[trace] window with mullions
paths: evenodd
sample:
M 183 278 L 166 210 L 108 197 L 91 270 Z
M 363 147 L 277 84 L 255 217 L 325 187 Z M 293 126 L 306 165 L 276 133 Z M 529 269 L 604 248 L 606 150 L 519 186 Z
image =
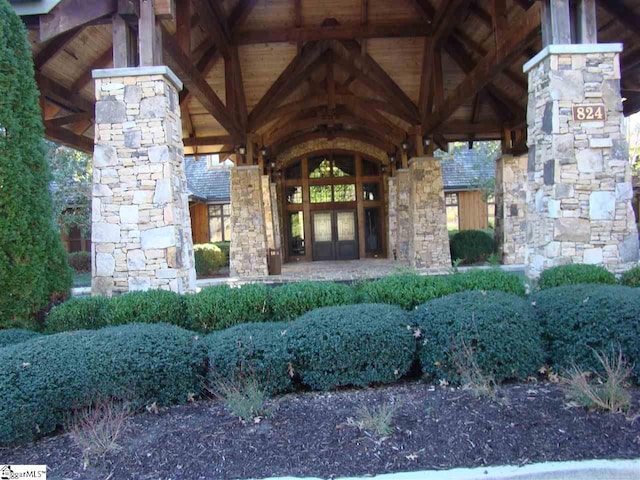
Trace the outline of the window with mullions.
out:
M 459 230 L 459 204 L 458 193 L 446 193 L 445 196 L 446 213 L 447 225 L 448 230 Z
M 355 160 L 353 156 L 343 155 L 334 155 L 330 157 L 322 156 L 309 158 L 308 162 L 309 178 L 337 178 L 355 176 Z
M 209 230 L 210 242 L 231 241 L 230 222 L 230 204 L 224 204 L 222 205 L 209 205 L 208 211 L 209 215 Z

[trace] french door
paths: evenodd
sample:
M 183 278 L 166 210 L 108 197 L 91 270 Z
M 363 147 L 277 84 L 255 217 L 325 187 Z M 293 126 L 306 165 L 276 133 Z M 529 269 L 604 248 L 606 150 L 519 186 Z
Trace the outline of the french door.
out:
M 313 212 L 312 217 L 313 245 L 313 261 L 330 260 L 350 260 L 358 258 L 357 217 L 355 210 L 341 210 L 337 211 L 331 211 Z

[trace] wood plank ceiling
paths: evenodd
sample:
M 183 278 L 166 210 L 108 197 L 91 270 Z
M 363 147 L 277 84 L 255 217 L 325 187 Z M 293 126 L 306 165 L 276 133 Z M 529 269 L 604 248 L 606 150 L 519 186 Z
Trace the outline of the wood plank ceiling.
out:
M 239 145 L 252 144 L 256 151 L 264 146 L 271 156 L 307 139 L 343 137 L 356 138 L 394 153 L 404 141 L 417 151 L 425 137 L 442 146 L 448 141 L 504 138 L 505 132 L 522 132 L 526 125 L 527 80 L 521 65 L 541 49 L 540 2 L 511 0 L 175 0 L 175 15 L 162 15 L 163 62 L 175 71 L 187 88 L 179 95 L 186 153 L 230 152 Z M 122 5 L 135 9 L 136 0 L 96 0 L 90 12 L 73 13 L 74 27 L 53 29 L 50 15 L 23 18 L 30 32 L 37 81 L 41 91 L 46 134 L 49 138 L 90 152 L 93 144 L 93 83 L 90 70 L 113 66 L 112 29 L 120 28 L 113 15 L 126 19 Z M 622 90 L 626 114 L 640 110 L 640 0 L 598 1 L 598 41 L 625 43 L 622 59 Z M 79 0 L 62 0 L 56 13 L 68 14 Z

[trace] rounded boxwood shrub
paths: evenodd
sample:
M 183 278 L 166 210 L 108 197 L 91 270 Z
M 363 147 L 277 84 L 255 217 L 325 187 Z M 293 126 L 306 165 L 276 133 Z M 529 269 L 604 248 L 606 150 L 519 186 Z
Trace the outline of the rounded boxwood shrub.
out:
M 414 274 L 402 274 L 389 276 L 373 281 L 366 281 L 359 284 L 358 289 L 359 300 L 363 303 L 380 303 L 396 305 L 408 310 L 428 301 L 454 292 L 450 282 L 445 277 L 421 276 Z
M 326 390 L 342 386 L 365 386 L 377 383 L 389 383 L 397 380 L 408 372 L 414 360 L 416 346 L 408 314 L 399 308 L 390 305 L 361 304 L 357 305 L 321 308 L 307 313 L 294 322 L 289 329 L 289 345 L 294 357 L 294 372 L 301 382 L 313 389 Z
M 582 264 L 573 264 L 553 267 L 542 272 L 537 286 L 541 290 L 567 285 L 588 284 L 617 284 L 615 275 L 601 266 Z
M 50 311 L 45 319 L 45 331 L 52 333 L 56 333 L 66 331 L 88 329 L 96 329 L 101 328 L 110 324 L 112 315 L 111 299 L 97 296 L 95 297 L 87 297 L 73 298 L 61 304 L 56 306 Z
M 159 323 L 164 322 L 187 328 L 192 327 L 185 297 L 175 292 L 163 290 L 150 290 L 145 292 L 139 291 L 126 293 L 111 300 L 111 324 L 116 325 L 131 323 Z
M 230 242 L 228 241 L 222 241 L 218 242 L 214 242 L 213 244 L 217 246 L 223 253 L 225 256 L 225 265 L 223 265 L 229 267 L 230 251 Z
M 50 433 L 62 424 L 65 415 L 74 409 L 90 405 L 97 398 L 110 398 L 131 402 L 135 408 L 157 402 L 162 405 L 187 401 L 191 396 L 200 394 L 206 361 L 206 351 L 202 343 L 196 340 L 193 333 L 168 324 L 145 325 L 133 324 L 94 331 L 85 330 L 45 336 L 0 350 L 0 444 L 11 444 L 30 441 L 38 436 Z
M 456 292 L 476 290 L 493 291 L 500 291 L 517 295 L 524 296 L 526 292 L 524 281 L 516 275 L 509 273 L 497 268 L 493 268 L 486 270 L 471 270 L 467 272 L 450 276 L 448 280 L 453 284 L 452 293 Z
M 423 372 L 431 376 L 455 382 L 460 381 L 460 368 L 468 367 L 465 349 L 471 351 L 478 366 L 483 374 L 490 375 L 498 382 L 508 379 L 525 378 L 535 372 L 542 365 L 543 355 L 539 326 L 533 316 L 528 303 L 516 295 L 494 291 L 471 291 L 458 293 L 432 301 L 417 308 L 413 316 L 422 334 L 419 346 L 419 357 Z
M 293 356 L 288 352 L 287 345 L 289 323 L 264 322 L 239 325 L 205 336 L 204 342 L 208 349 L 209 363 L 209 382 L 214 390 L 218 382 L 223 381 L 237 382 L 247 379 L 255 380 L 269 394 L 283 393 L 292 389 L 292 383 L 289 373 Z
M 337 283 L 305 281 L 287 284 L 274 288 L 271 292 L 269 303 L 272 317 L 277 320 L 291 320 L 307 312 L 320 307 L 346 305 L 355 303 L 356 299 L 355 292 L 351 286 Z
M 621 275 L 620 282 L 622 285 L 632 287 L 640 287 L 640 267 L 633 267 L 633 268 L 625 272 Z
M 541 291 L 532 296 L 533 309 L 541 325 L 545 349 L 551 363 L 560 368 L 568 368 L 573 363 L 587 369 L 598 370 L 600 366 L 592 350 L 608 352 L 615 351 L 619 348 L 630 364 L 634 364 L 636 381 L 640 381 L 640 296 L 637 289 L 629 287 L 613 285 L 576 285 L 560 287 Z
M 464 264 L 471 264 L 485 261 L 494 251 L 494 240 L 491 235 L 484 231 L 480 230 L 463 230 L 452 235 L 450 239 L 450 247 L 452 260 L 461 259 Z
M 91 272 L 91 262 L 90 253 L 86 251 L 79 251 L 79 252 L 68 253 L 68 261 L 69 265 L 74 271 L 78 273 L 82 273 Z
M 34 331 L 22 329 L 9 329 L 5 330 L 0 330 L 0 348 L 24 342 L 40 336 L 42 335 Z
M 268 287 L 262 284 L 249 284 L 239 287 L 230 287 L 226 285 L 222 285 L 203 288 L 198 294 L 186 296 L 190 316 L 193 322 L 193 328 L 200 331 L 207 332 L 224 329 L 240 323 L 259 322 L 267 320 L 268 316 Z
M 195 269 L 198 276 L 208 276 L 216 274 L 223 267 L 227 264 L 227 257 L 220 248 L 220 247 L 212 243 L 208 243 L 204 244 L 198 244 L 194 245 L 194 249 Z

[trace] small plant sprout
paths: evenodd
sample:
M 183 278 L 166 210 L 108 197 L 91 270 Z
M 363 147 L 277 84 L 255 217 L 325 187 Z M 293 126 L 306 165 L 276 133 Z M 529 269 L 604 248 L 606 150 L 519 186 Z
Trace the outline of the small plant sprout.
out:
M 121 448 L 118 441 L 124 430 L 126 420 L 131 413 L 127 403 L 117 403 L 108 398 L 98 398 L 91 406 L 77 409 L 69 416 L 66 422 L 66 428 L 70 436 L 83 453 L 83 460 L 84 468 L 87 468 L 92 458 L 101 458 L 107 454 L 117 452 Z
M 388 402 L 385 402 L 379 406 L 375 407 L 362 406 L 358 411 L 357 418 L 347 418 L 347 425 L 354 426 L 368 433 L 381 437 L 388 437 L 393 431 L 392 421 L 398 407 Z
M 463 339 L 460 342 L 460 348 L 454 360 L 458 370 L 463 388 L 469 390 L 476 396 L 484 396 L 496 400 L 496 383 L 493 376 L 485 374 L 479 366 L 474 349 Z
M 626 412 L 630 406 L 630 395 L 625 387 L 628 378 L 633 368 L 627 364 L 623 356 L 620 348 L 618 352 L 609 354 L 601 352 L 593 351 L 603 370 L 603 374 L 589 372 L 574 364 L 561 380 L 565 386 L 567 397 L 570 401 L 569 405 L 583 407 L 593 410 L 613 412 Z
M 261 418 L 266 416 L 271 412 L 266 406 L 269 396 L 256 379 L 252 377 L 247 377 L 237 381 L 219 379 L 215 384 L 215 390 L 214 394 L 219 398 L 230 413 L 245 422 L 255 421 L 259 422 Z

